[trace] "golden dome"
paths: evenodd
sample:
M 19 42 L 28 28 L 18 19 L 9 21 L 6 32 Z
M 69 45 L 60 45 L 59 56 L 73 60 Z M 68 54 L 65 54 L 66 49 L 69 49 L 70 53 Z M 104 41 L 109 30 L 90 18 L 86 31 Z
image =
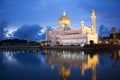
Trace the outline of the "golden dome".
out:
M 64 10 L 63 15 L 59 18 L 60 22 L 62 20 L 69 20 L 71 19 L 67 16 L 66 15 L 66 14 Z
M 67 16 L 63 16 L 58 19 L 60 20 L 69 20 L 71 19 Z
M 71 19 L 67 16 L 62 16 L 58 19 L 61 20 L 69 20 Z

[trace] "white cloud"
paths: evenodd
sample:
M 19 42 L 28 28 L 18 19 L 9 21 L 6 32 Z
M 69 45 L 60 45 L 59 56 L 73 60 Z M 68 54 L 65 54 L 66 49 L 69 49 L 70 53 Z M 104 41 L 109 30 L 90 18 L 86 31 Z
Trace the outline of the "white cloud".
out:
M 13 37 L 13 32 L 16 31 L 17 31 L 18 27 L 12 27 L 14 26 L 10 27 L 10 26 L 4 30 L 8 32 L 5 34 L 6 39 L 7 38 Z

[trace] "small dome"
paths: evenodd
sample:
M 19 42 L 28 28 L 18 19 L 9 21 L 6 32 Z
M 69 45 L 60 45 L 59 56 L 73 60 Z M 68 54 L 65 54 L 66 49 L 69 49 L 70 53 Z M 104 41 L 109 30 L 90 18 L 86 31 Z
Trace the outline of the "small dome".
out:
M 95 15 L 96 13 L 93 9 L 92 11 L 92 15 Z
M 84 20 L 80 20 L 82 21 L 79 23 L 84 24 Z

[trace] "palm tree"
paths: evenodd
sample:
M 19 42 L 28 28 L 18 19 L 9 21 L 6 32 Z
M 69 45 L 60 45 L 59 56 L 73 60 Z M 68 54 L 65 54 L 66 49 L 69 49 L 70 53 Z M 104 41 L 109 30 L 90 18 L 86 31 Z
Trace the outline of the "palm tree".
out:
M 116 40 L 116 27 L 112 27 L 111 31 L 113 34 L 113 39 Z

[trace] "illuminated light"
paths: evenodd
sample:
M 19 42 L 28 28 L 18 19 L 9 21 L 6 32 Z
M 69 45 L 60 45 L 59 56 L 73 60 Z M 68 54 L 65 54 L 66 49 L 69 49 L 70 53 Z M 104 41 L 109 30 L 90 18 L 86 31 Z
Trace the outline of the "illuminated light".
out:
M 120 55 L 120 49 L 119 51 L 119 57 Z
M 45 43 L 45 46 L 47 46 L 47 43 Z
M 101 41 L 98 42 L 101 43 Z
M 87 40 L 85 39 L 71 39 L 67 40 L 61 40 L 61 43 L 66 44 L 64 43 L 68 44 L 72 44 L 70 43 L 75 44 L 86 43 Z M 84 44 L 81 45 L 84 46 Z
M 65 53 L 67 54 L 63 54 L 60 56 L 64 58 L 64 59 L 68 58 L 69 59 L 78 59 L 76 60 L 80 59 L 84 59 L 82 60 L 86 59 L 86 55 L 84 55 L 84 52 L 82 52 L 79 54 L 74 53 L 76 54 L 71 54 Z
M 51 67 L 52 71 L 54 68 L 54 64 L 52 64 Z
M 106 44 L 108 44 L 108 41 L 106 41 Z
M 62 69 L 63 73 L 65 71 L 65 67 L 63 65 Z
M 45 44 L 41 44 L 42 48 L 44 45 Z

